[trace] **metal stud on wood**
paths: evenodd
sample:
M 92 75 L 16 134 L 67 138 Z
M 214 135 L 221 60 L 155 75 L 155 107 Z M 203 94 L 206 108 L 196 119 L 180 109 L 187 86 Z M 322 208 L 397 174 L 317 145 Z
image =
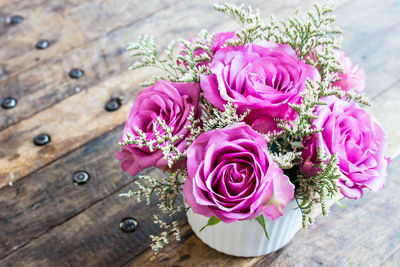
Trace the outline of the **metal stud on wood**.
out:
M 20 23 L 25 19 L 22 16 L 18 15 L 14 15 L 12 16 L 7 18 L 6 21 L 8 24 L 15 25 Z
M 51 43 L 47 40 L 43 39 L 43 40 L 38 41 L 35 47 L 38 49 L 43 49 L 47 48 L 50 44 Z
M 88 181 L 90 177 L 88 173 L 84 171 L 78 171 L 73 174 L 73 180 L 76 184 L 80 185 L 84 184 Z
M 47 144 L 51 141 L 51 139 L 49 135 L 45 133 L 41 133 L 43 134 L 40 134 L 35 137 L 34 136 L 33 143 L 37 146 L 43 146 Z
M 111 112 L 115 111 L 119 109 L 121 105 L 121 100 L 118 98 L 112 98 L 106 103 L 105 108 L 105 110 Z
M 1 107 L 5 109 L 9 109 L 14 108 L 17 104 L 17 100 L 15 98 L 11 97 L 6 97 L 2 99 L 1 100 Z
M 72 69 L 69 73 L 69 77 L 74 79 L 78 79 L 82 77 L 84 75 L 84 71 L 83 70 L 78 68 L 76 68 Z
M 137 220 L 133 218 L 124 218 L 120 223 L 120 228 L 123 232 L 128 233 L 134 232 L 137 228 L 139 224 Z

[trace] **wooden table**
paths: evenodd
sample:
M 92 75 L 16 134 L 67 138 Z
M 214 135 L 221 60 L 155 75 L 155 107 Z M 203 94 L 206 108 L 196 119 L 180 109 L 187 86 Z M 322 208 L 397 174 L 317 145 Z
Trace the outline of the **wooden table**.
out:
M 151 265 L 174 266 L 264 266 L 269 264 L 280 266 L 376 266 L 382 264 L 388 266 L 400 266 L 400 157 L 400 118 L 398 114 L 400 99 L 400 7 L 399 0 L 337 0 L 337 25 L 344 29 L 344 51 L 365 69 L 368 77 L 367 94 L 375 106 L 370 110 L 382 123 L 390 138 L 389 153 L 393 157 L 386 188 L 377 194 L 367 193 L 361 201 L 344 200 L 346 211 L 335 205 L 329 217 L 317 218 L 316 224 L 307 231 L 300 231 L 288 246 L 268 256 L 256 258 L 235 258 L 218 253 L 200 242 L 185 225 L 183 242 L 172 241 L 154 262 L 150 262 L 149 235 L 160 231 L 152 222 L 152 215 L 158 212 L 155 205 L 148 207 L 134 199 L 123 199 L 118 195 L 132 188 L 135 178 L 123 173 L 114 157 L 126 118 L 135 96 L 140 89 L 139 83 L 151 76 L 151 71 L 127 71 L 133 61 L 124 48 L 140 34 L 149 33 L 154 34 L 163 49 L 171 39 L 188 38 L 204 27 L 212 31 L 228 30 L 236 27 L 232 20 L 212 10 L 211 1 L 150 0 L 146 1 L 108 0 L 69 1 L 35 0 L 0 0 L 0 97 L 14 96 L 18 105 L 11 109 L 0 109 L 0 266 L 140 266 Z M 284 18 L 298 7 L 310 8 L 312 1 L 255 0 L 250 3 L 268 17 L 271 12 Z M 119 226 L 122 219 L 130 217 L 137 219 L 139 223 L 137 230 L 131 233 L 122 232 Z M 35 146 L 31 140 L 41 132 L 51 136 L 51 142 L 43 146 Z M 112 112 L 105 111 L 105 106 L 109 100 L 116 97 L 122 100 L 121 108 Z M 87 182 L 79 185 L 72 180 L 76 171 L 86 171 L 90 177 Z M 72 68 L 82 69 L 85 74 L 79 79 L 71 79 L 68 74 Z M 34 48 L 39 40 L 49 40 L 50 46 L 44 49 Z M 13 15 L 23 16 L 22 22 L 16 17 L 10 20 Z

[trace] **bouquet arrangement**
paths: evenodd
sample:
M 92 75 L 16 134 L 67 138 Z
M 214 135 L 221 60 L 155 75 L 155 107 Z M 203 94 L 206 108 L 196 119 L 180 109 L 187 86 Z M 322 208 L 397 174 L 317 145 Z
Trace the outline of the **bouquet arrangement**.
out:
M 147 67 L 161 69 L 165 76 L 156 76 L 137 97 L 125 126 L 121 141 L 122 151 L 115 153 L 123 169 L 134 175 L 147 168 L 154 167 L 164 170 L 168 175 L 157 178 L 140 174 L 137 181 L 138 189 L 128 193 L 150 202 L 153 195 L 158 195 L 160 208 L 175 220 L 167 224 L 158 217 L 154 219 L 163 230 L 159 236 L 152 236 L 152 248 L 158 253 L 172 233 L 179 239 L 180 214 L 186 209 L 178 200 L 183 193 L 187 205 L 193 212 L 209 218 L 207 225 L 254 219 L 265 228 L 265 219 L 274 220 L 280 217 L 288 203 L 294 198 L 302 214 L 304 228 L 311 222 L 310 214 L 314 204 L 321 203 L 323 215 L 327 214 L 326 201 L 342 193 L 346 198 L 357 199 L 362 197 L 364 188 L 376 192 L 384 187 L 386 172 L 390 160 L 384 156 L 387 138 L 381 127 L 359 104 L 369 104 L 362 92 L 365 87 L 365 73 L 340 51 L 339 29 L 333 27 L 332 4 L 315 5 L 313 10 L 303 15 L 299 11 L 288 20 L 278 22 L 273 16 L 268 20 L 261 20 L 258 10 L 226 4 L 215 5 L 215 9 L 236 19 L 240 27 L 231 32 L 210 33 L 204 30 L 191 39 L 172 42 L 164 54 L 160 57 L 152 37 L 145 36 L 130 46 L 133 56 L 139 56 L 143 59 L 133 65 L 132 69 Z

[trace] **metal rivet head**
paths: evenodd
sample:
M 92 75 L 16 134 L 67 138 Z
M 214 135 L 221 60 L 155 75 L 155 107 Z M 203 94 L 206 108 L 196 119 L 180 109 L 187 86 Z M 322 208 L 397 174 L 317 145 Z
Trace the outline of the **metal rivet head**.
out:
M 134 232 L 137 228 L 139 224 L 137 220 L 133 218 L 124 218 L 120 223 L 120 228 L 123 232 L 128 233 Z
M 113 98 L 111 99 L 107 102 L 105 106 L 105 110 L 111 112 L 115 111 L 119 109 L 121 105 L 121 100 L 118 98 Z
M 34 136 L 33 143 L 38 146 L 42 146 L 48 144 L 51 140 L 50 136 L 47 134 L 44 133 L 40 134 L 35 137 Z
M 79 185 L 84 184 L 88 181 L 90 177 L 88 173 L 84 171 L 78 171 L 73 174 L 73 181 L 77 184 Z
M 9 24 L 14 25 L 21 23 L 24 19 L 22 16 L 18 15 L 13 15 L 15 16 L 12 16 L 8 18 L 7 18 L 6 22 Z
M 5 109 L 9 109 L 14 108 L 17 104 L 17 100 L 15 98 L 11 97 L 6 97 L 1 100 L 1 107 Z
M 72 79 L 77 79 L 81 78 L 84 74 L 84 71 L 81 69 L 76 68 L 72 69 L 69 73 L 69 77 L 74 78 Z
M 51 43 L 47 40 L 41 40 L 39 41 L 38 41 L 35 47 L 38 49 L 43 49 L 47 48 L 50 44 Z

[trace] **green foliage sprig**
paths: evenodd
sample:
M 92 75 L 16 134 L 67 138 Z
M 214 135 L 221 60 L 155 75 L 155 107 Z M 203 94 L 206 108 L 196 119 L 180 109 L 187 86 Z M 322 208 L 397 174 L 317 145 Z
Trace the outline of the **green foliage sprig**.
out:
M 316 162 L 308 172 L 304 174 L 299 174 L 294 182 L 299 186 L 295 189 L 297 194 L 296 199 L 300 199 L 301 203 L 298 203 L 303 215 L 303 227 L 307 227 L 307 225 L 312 223 L 312 218 L 308 215 L 310 215 L 314 204 L 321 203 L 322 213 L 325 217 L 329 213 L 326 205 L 327 199 L 335 199 L 339 191 L 337 185 L 337 181 L 341 176 L 338 166 L 338 159 L 336 154 L 334 154 L 330 157 L 322 152 L 321 150 L 318 150 Z
M 214 34 L 209 34 L 206 30 L 202 30 L 192 41 L 183 40 L 173 41 L 169 44 L 164 56 L 159 55 L 154 40 L 152 36 L 145 35 L 136 42 L 131 44 L 127 47 L 127 50 L 132 51 L 131 56 L 136 57 L 140 57 L 142 61 L 136 61 L 130 68 L 131 70 L 135 70 L 147 67 L 152 67 L 160 70 L 165 74 L 161 76 L 154 76 L 152 80 L 142 83 L 143 86 L 149 86 L 161 79 L 176 82 L 198 82 L 201 74 L 209 74 L 209 67 L 205 64 L 200 64 L 211 61 L 213 56 L 212 45 L 214 38 Z M 176 50 L 178 50 L 178 55 L 175 54 Z
M 127 133 L 124 141 L 120 142 L 121 147 L 126 145 L 135 144 L 141 147 L 145 146 L 152 152 L 156 150 L 162 151 L 164 158 L 168 163 L 169 168 L 173 168 L 174 164 L 183 159 L 186 155 L 185 151 L 181 152 L 176 145 L 175 147 L 176 142 L 184 138 L 183 135 L 173 135 L 174 129 L 175 128 L 167 126 L 166 122 L 159 117 L 157 117 L 157 121 L 153 121 L 153 132 L 156 139 L 149 138 L 141 129 L 137 128 L 135 129 L 137 137 L 131 134 L 132 133 Z M 161 127 L 162 131 L 159 131 Z
M 261 39 L 264 35 L 267 26 L 263 23 L 260 17 L 260 13 L 258 9 L 254 10 L 250 7 L 245 8 L 244 5 L 237 6 L 230 4 L 226 3 L 221 5 L 219 4 L 215 4 L 214 7 L 216 10 L 226 14 L 230 16 L 237 21 L 240 25 L 240 31 L 235 32 L 239 40 L 228 42 L 228 45 L 234 46 L 243 45 L 247 43 L 252 43 L 257 40 Z

